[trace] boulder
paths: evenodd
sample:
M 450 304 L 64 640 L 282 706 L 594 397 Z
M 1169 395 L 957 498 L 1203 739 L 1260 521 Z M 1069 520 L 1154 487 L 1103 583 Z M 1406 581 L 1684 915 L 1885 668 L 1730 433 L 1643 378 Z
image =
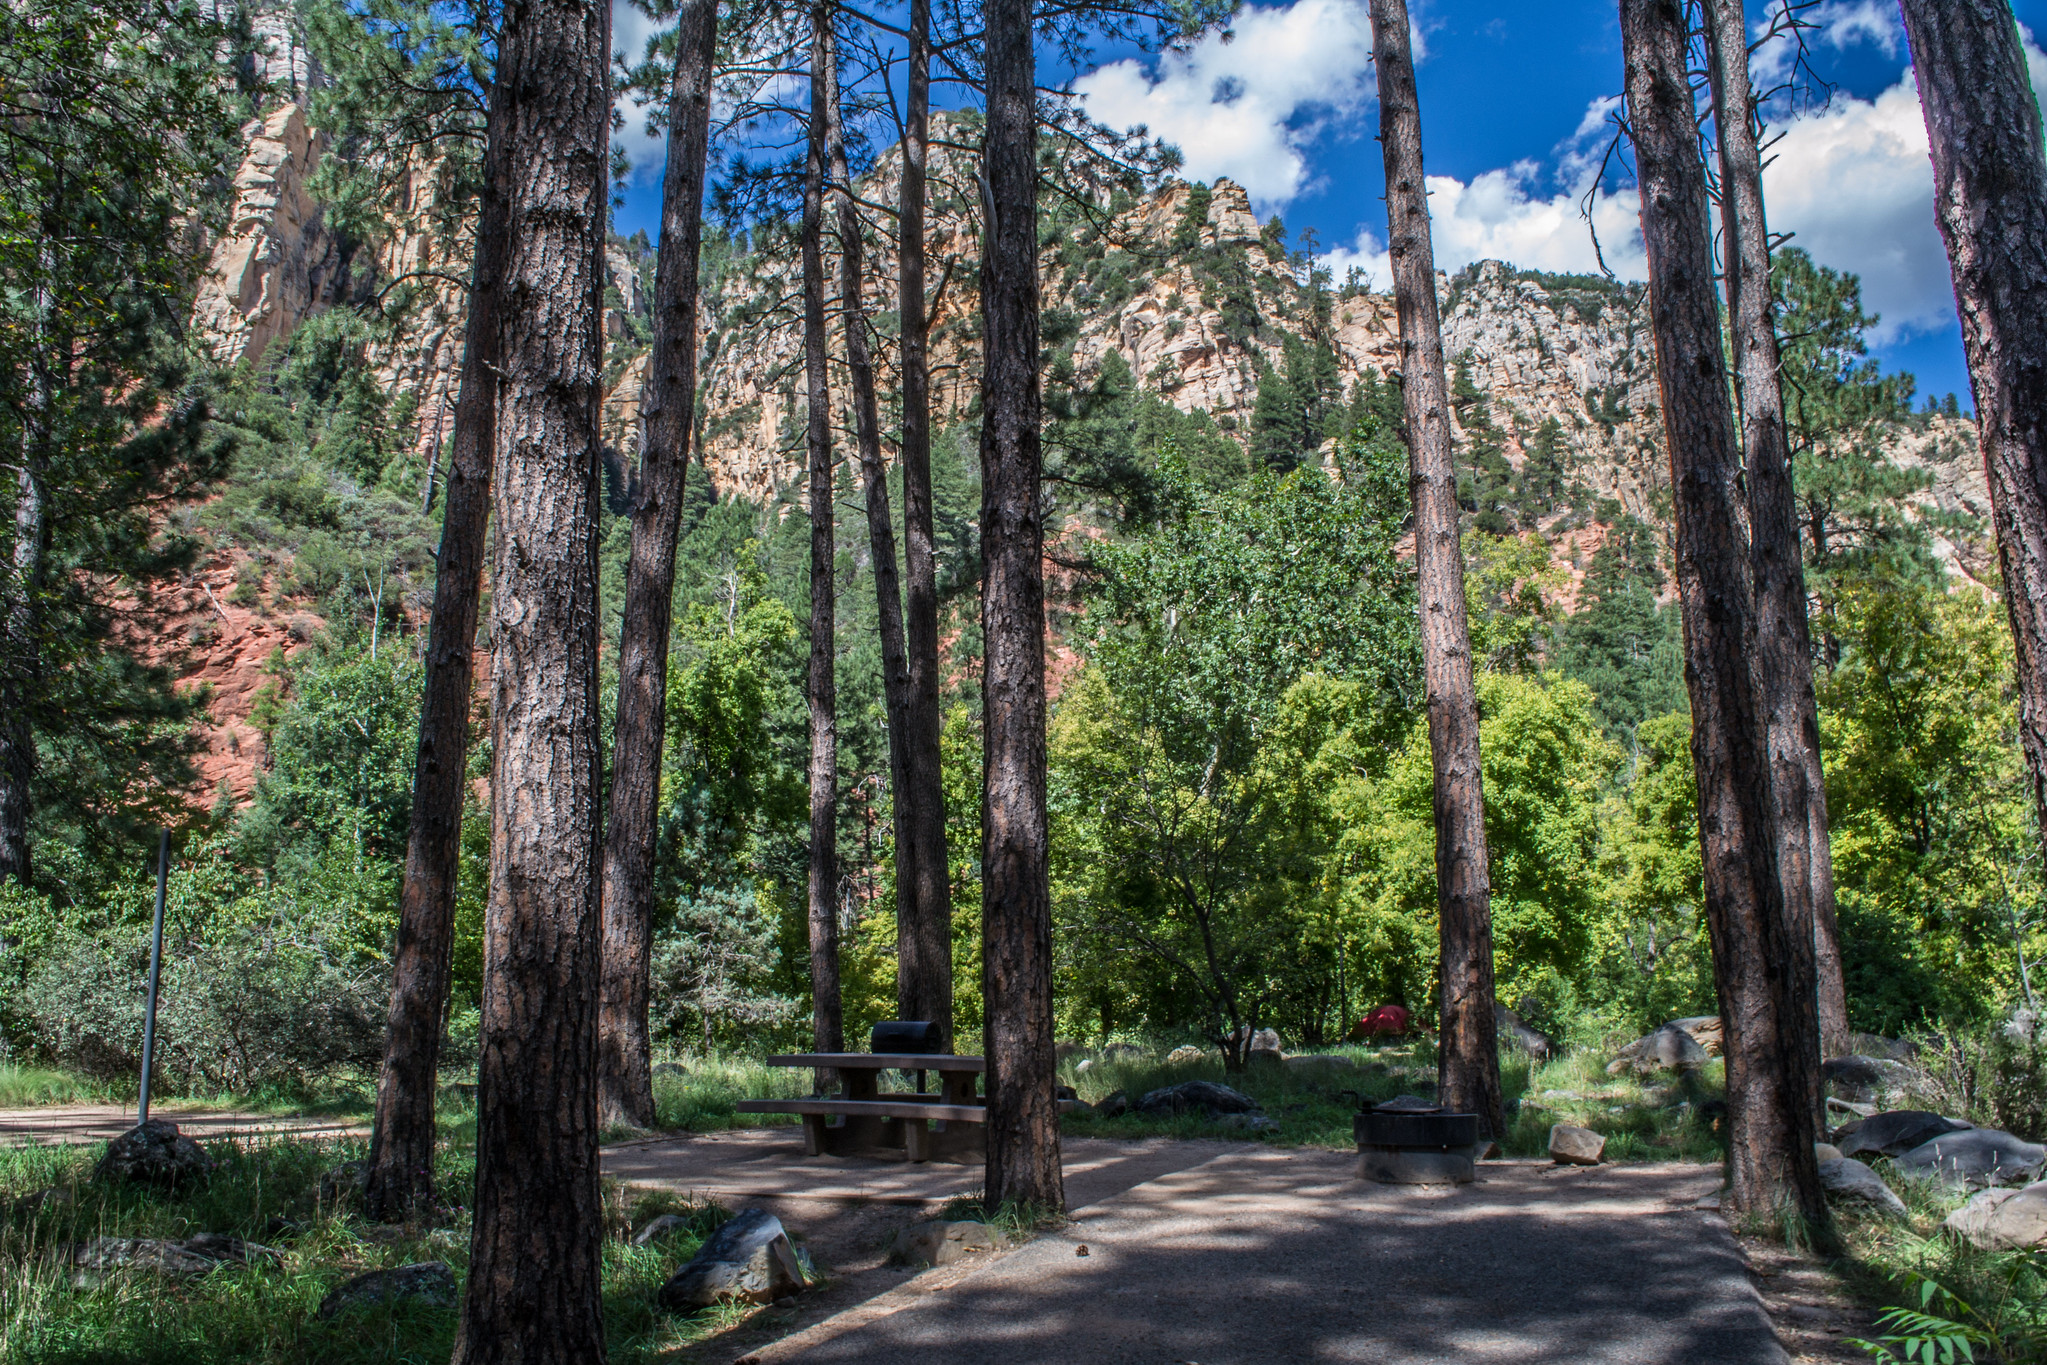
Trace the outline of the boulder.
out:
M 1074 1041 L 1055 1042 L 1055 1063 L 1061 1063 L 1072 1057 L 1085 1054 L 1088 1050 L 1085 1045 Z
M 683 1216 L 671 1213 L 657 1216 L 631 1238 L 631 1244 L 635 1247 L 644 1247 L 657 1240 L 689 1227 L 689 1220 Z
M 1148 1050 L 1136 1045 L 1118 1042 L 1109 1044 L 1100 1049 L 1097 1055 L 1103 1063 L 1118 1062 L 1126 1062 L 1139 1060 L 1149 1055 Z M 1199 1049 L 1194 1049 L 1197 1061 L 1200 1055 Z
M 744 1210 L 707 1239 L 694 1257 L 665 1283 L 658 1294 L 661 1305 L 675 1311 L 686 1311 L 733 1299 L 762 1305 L 803 1291 L 806 1282 L 794 1248 L 778 1219 L 760 1208 Z
M 1003 1243 L 1000 1235 L 981 1222 L 933 1220 L 912 1225 L 897 1233 L 889 1258 L 896 1264 L 940 1266 L 948 1265 L 974 1252 L 997 1249 Z
M 1167 1055 L 1166 1060 L 1168 1064 L 1178 1065 L 1202 1061 L 1206 1055 L 1202 1049 L 1189 1045 L 1184 1045 L 1176 1048 Z
M 1898 1219 L 1907 1218 L 1907 1212 L 1903 1203 L 1874 1170 L 1860 1162 L 1845 1158 L 1820 1163 L 1819 1172 L 1821 1183 L 1830 1200 L 1839 1203 L 1859 1204 Z
M 1822 1071 L 1823 1083 L 1845 1099 L 1865 1101 L 1879 1100 L 1890 1091 L 1900 1088 L 1912 1077 L 1911 1069 L 1895 1060 L 1860 1054 L 1853 1054 L 1824 1061 Z
M 1115 1090 L 1095 1105 L 1095 1115 L 1106 1118 L 1115 1118 L 1130 1112 L 1131 1104 L 1127 1093 L 1121 1090 Z
M 2038 1180 L 2047 1164 L 2047 1147 L 2023 1141 L 2007 1133 L 1990 1129 L 1969 1129 L 1937 1136 L 1895 1159 L 1900 1171 L 1970 1188 L 2025 1183 Z
M 1718 1015 L 1686 1017 L 1670 1021 L 1662 1027 L 1680 1029 L 1700 1045 L 1709 1057 L 1721 1055 L 1723 1048 L 1723 1023 Z
M 1378 1103 L 1372 1106 L 1374 1110 L 1393 1112 L 1414 1112 L 1421 1113 L 1436 1112 L 1440 1107 L 1436 1101 L 1411 1094 L 1402 1094 L 1390 1100 Z
M 1614 1075 L 1629 1070 L 1644 1074 L 1660 1069 L 1690 1070 L 1702 1065 L 1709 1059 L 1705 1049 L 1685 1030 L 1673 1024 L 1664 1026 L 1621 1050 L 1607 1068 L 1607 1074 Z
M 97 1283 L 110 1270 L 137 1269 L 184 1277 L 198 1277 L 230 1264 L 280 1266 L 283 1260 L 277 1250 L 230 1235 L 208 1233 L 177 1241 L 146 1238 L 99 1237 L 71 1245 L 61 1253 L 63 1261 L 79 1269 L 83 1284 Z
M 1840 1159 L 1844 1155 L 1838 1147 L 1826 1142 L 1815 1142 L 1814 1147 L 1816 1159 L 1821 1162 Z
M 1562 1165 L 1596 1166 L 1601 1161 L 1606 1137 L 1591 1130 L 1564 1123 L 1552 1125 L 1547 1150 L 1555 1163 Z
M 1951 1232 L 1985 1251 L 2021 1250 L 2047 1246 L 2047 1182 L 2037 1182 L 2020 1189 L 1984 1189 L 1948 1216 L 1943 1225 Z
M 1289 1071 L 1304 1071 L 1324 1068 L 1337 1067 L 1352 1069 L 1356 1064 L 1352 1058 L 1338 1054 L 1312 1054 L 1285 1057 L 1284 1064 Z
M 1527 1025 L 1516 1011 L 1496 1002 L 1495 1007 L 1496 1032 L 1501 1041 L 1538 1061 L 1548 1060 L 1555 1052 L 1555 1043 L 1541 1032 Z
M 672 1076 L 680 1077 L 688 1075 L 687 1068 L 670 1060 L 655 1064 L 652 1068 L 651 1074 L 655 1076 Z
M 1075 1065 L 1075 1075 L 1084 1073 L 1090 1069 L 1092 1065 L 1092 1058 L 1083 1058 Z
M 359 1307 L 415 1301 L 438 1307 L 452 1307 L 456 1301 L 456 1282 L 450 1268 L 441 1261 L 427 1261 L 367 1272 L 344 1282 L 325 1295 L 316 1311 L 316 1318 L 330 1320 L 342 1312 Z
M 1204 1112 L 1211 1118 L 1223 1114 L 1256 1112 L 1259 1108 L 1257 1102 L 1241 1092 L 1217 1083 L 1195 1080 L 1147 1092 L 1134 1106 L 1137 1111 L 1150 1115 L 1174 1115 L 1191 1112 Z
M 215 1165 L 196 1141 L 182 1135 L 175 1123 L 154 1119 L 130 1129 L 112 1140 L 94 1172 L 95 1180 L 119 1180 L 173 1187 L 208 1175 Z
M 1844 1157 L 1862 1154 L 1897 1158 L 1938 1136 L 1971 1129 L 1971 1124 L 1927 1111 L 1901 1110 L 1878 1113 L 1846 1125 L 1836 1133 L 1835 1143 Z

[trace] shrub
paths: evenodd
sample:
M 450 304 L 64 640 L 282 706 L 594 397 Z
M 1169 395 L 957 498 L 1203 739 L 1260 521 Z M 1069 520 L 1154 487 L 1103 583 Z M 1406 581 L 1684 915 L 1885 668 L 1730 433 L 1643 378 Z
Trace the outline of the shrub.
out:
M 161 1081 L 179 1089 L 218 1092 L 303 1088 L 345 1067 L 374 1065 L 380 1055 L 389 984 L 381 968 L 344 967 L 313 946 L 253 928 L 234 928 L 209 940 L 167 945 L 158 1015 L 157 1059 Z M 125 933 L 100 935 L 66 934 L 48 946 L 28 973 L 16 1003 L 49 1060 L 99 1079 L 131 1079 L 139 1074 L 148 956 L 147 941 Z

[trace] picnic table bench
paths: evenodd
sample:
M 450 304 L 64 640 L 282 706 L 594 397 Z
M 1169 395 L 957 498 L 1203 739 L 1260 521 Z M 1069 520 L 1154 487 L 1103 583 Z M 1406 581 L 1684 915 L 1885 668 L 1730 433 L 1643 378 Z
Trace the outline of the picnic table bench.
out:
M 770 1056 L 770 1066 L 835 1070 L 844 1087 L 841 1093 L 785 1099 L 740 1100 L 735 1109 L 748 1113 L 791 1113 L 801 1116 L 808 1155 L 906 1155 L 910 1161 L 977 1162 L 985 1156 L 986 1101 L 978 1092 L 978 1076 L 987 1069 L 984 1057 L 918 1053 L 803 1053 Z M 888 1070 L 918 1071 L 920 1090 L 906 1092 L 880 1091 L 881 1073 Z M 939 1091 L 922 1091 L 922 1073 L 937 1073 Z

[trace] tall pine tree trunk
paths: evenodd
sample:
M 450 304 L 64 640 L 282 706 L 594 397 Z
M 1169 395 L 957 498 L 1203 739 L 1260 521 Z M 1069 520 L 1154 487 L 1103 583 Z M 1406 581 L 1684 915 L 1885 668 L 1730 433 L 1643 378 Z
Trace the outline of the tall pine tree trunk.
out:
M 942 732 L 932 491 L 925 227 L 929 118 L 930 0 L 910 0 L 898 249 L 902 402 L 901 463 L 904 509 L 908 691 L 904 710 L 906 819 L 913 883 L 913 918 L 898 918 L 898 1016 L 904 1020 L 928 1020 L 939 1026 L 942 1048 L 950 1050 L 953 1023 L 952 912 L 941 761 Z
M 1014 1201 L 1058 1209 L 1064 1206 L 1055 1087 L 1049 894 L 1040 426 L 1041 404 L 1036 199 L 1036 95 L 1030 0 L 987 0 L 982 297 L 984 362 L 981 513 L 984 651 L 983 962 L 987 1083 L 985 1198 L 991 1203 Z
M 2006 0 L 1904 0 L 1902 7 L 1931 147 L 1936 182 L 1935 213 L 1949 255 L 1997 534 L 2005 601 L 2012 625 L 2019 687 L 2020 735 L 2032 781 L 2039 827 L 2047 832 L 2047 163 L 2043 163 L 2041 117 L 2012 11 Z
M 1637 158 L 1654 332 L 1673 483 L 1676 573 L 1683 614 L 1706 905 L 1724 1031 L 1729 1112 L 1730 1203 L 1740 1211 L 1773 1215 L 1788 1208 L 1822 1229 L 1828 1221 L 1814 1157 L 1817 1042 L 1812 926 L 1787 916 L 1774 843 L 1767 719 L 1760 704 L 1749 554 L 1736 487 L 1740 453 L 1732 413 L 1712 264 L 1710 215 L 1687 75 L 1687 32 L 1682 0 L 1623 0 L 1620 11 L 1627 70 L 1627 112 Z
M 1849 1052 L 1844 979 L 1839 948 L 1825 786 L 1812 675 L 1812 656 L 1796 497 L 1783 405 L 1757 117 L 1749 74 L 1746 23 L 1739 0 L 1708 0 L 1708 42 L 1719 148 L 1725 269 L 1745 459 L 1762 706 L 1769 737 L 1774 826 L 1788 918 L 1813 922 L 1819 1030 L 1823 1056 Z
M 456 1365 L 587 1365 L 604 1360 L 596 1075 L 600 954 L 597 532 L 600 450 L 602 253 L 607 225 L 610 9 L 605 0 L 526 0 L 507 9 L 496 69 L 511 110 L 506 125 L 511 194 L 499 323 L 493 558 L 491 882 L 486 921 L 473 1232 Z
M 1490 1138 L 1506 1132 L 1494 1009 L 1494 967 L 1478 718 L 1470 647 L 1444 363 L 1406 0 L 1373 0 L 1372 8 L 1389 218 L 1389 240 L 1402 351 L 1402 387 L 1410 455 L 1428 718 L 1434 777 L 1440 992 L 1439 1095 L 1446 1107 L 1479 1115 Z
M 603 877 L 603 972 L 598 1090 L 600 1121 L 646 1128 L 655 1124 L 648 1021 L 654 881 L 673 586 L 694 412 L 697 350 L 698 272 L 717 20 L 716 0 L 685 0 L 679 10 L 649 368 L 643 395 L 645 434 L 632 527 L 619 650 L 619 684 Z
M 836 820 L 835 558 L 833 466 L 822 244 L 824 181 L 836 59 L 829 5 L 818 3 L 811 10 L 811 101 L 802 207 L 801 242 L 807 417 L 806 433 L 811 527 L 810 644 L 808 675 L 810 826 L 808 897 L 814 1048 L 823 1052 L 843 1051 L 843 1024 L 838 955 Z M 822 1090 L 830 1076 L 820 1071 L 817 1082 Z
M 399 1222 L 433 1197 L 437 1063 L 448 1002 L 473 683 L 473 660 L 490 505 L 496 408 L 497 305 L 503 270 L 510 189 L 504 145 L 510 110 L 502 82 L 491 89 L 464 349 L 436 574 L 387 1032 L 366 1176 L 365 1207 L 370 1217 Z
M 834 65 L 828 72 L 827 107 L 830 118 L 827 143 L 840 243 L 840 307 L 846 341 L 847 367 L 855 418 L 855 437 L 863 484 L 878 612 L 895 847 L 899 945 L 905 937 L 904 925 L 914 927 L 918 921 L 916 847 L 911 837 L 910 809 L 913 801 L 907 774 L 909 673 L 905 652 L 903 612 L 887 478 L 881 455 L 881 438 L 869 326 L 864 307 L 864 249 L 860 216 L 853 197 Z M 915 971 L 915 957 L 898 962 L 899 982 Z

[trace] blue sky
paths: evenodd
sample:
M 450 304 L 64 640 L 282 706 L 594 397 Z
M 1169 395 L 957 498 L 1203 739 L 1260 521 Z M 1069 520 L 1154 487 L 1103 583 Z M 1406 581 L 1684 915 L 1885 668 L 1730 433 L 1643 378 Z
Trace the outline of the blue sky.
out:
M 1111 61 L 1077 81 L 1094 117 L 1120 127 L 1139 122 L 1182 147 L 1189 178 L 1232 177 L 1245 185 L 1262 217 L 1278 212 L 1295 233 L 1310 228 L 1337 275 L 1356 265 L 1385 287 L 1383 190 L 1365 0 L 1296 0 L 1244 8 L 1227 43 L 1214 34 L 1164 58 Z M 1590 236 L 1577 213 L 1577 202 L 1612 128 L 1599 117 L 1622 80 L 1615 0 L 1412 0 L 1420 44 L 1424 135 L 1439 263 L 1449 269 L 1486 256 L 1557 271 L 1594 269 Z M 1815 67 L 1836 88 L 1828 105 L 1783 118 L 1776 162 L 1765 179 L 1774 230 L 1791 232 L 1821 262 L 1862 276 L 1867 309 L 1884 315 L 1872 349 L 1887 367 L 1914 371 L 1923 393 L 1969 395 L 1943 254 L 1932 220 L 1931 172 L 1896 6 L 1886 0 L 1825 0 L 1808 41 Z M 1619 274 L 1640 278 L 1642 264 L 1631 195 L 1619 185 L 1597 218 L 1608 262 Z M 619 223 L 626 230 L 658 221 L 658 149 L 642 143 Z M 2047 0 L 2016 0 L 2015 9 L 2028 30 L 2047 28 Z M 637 44 L 646 26 L 620 2 L 619 39 Z M 1784 55 L 1765 49 L 1756 60 L 1767 73 Z M 2047 58 L 2033 51 L 2037 83 L 2047 83 Z

